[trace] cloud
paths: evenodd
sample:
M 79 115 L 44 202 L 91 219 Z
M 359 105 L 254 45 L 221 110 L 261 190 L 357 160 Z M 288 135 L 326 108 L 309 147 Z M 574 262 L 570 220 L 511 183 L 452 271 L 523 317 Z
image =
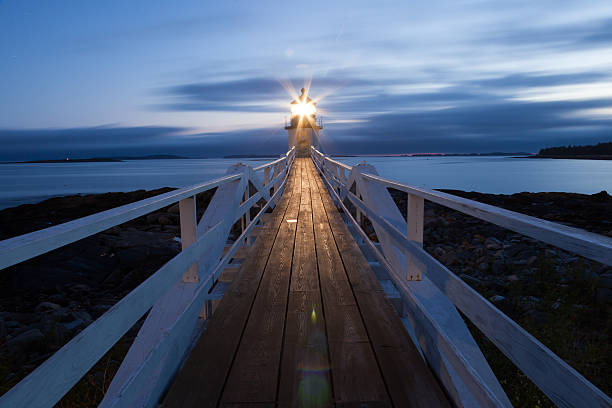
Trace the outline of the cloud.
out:
M 5 147 L 0 154 L 0 160 L 6 161 L 21 160 L 60 159 L 67 157 L 77 158 L 159 154 L 175 154 L 190 157 L 217 157 L 229 154 L 247 154 L 251 153 L 280 154 L 287 150 L 287 139 L 284 129 L 252 129 L 241 131 L 193 134 L 184 134 L 190 129 L 174 127 L 118 127 L 108 125 L 95 127 L 56 129 L 0 129 L 0 142 Z
M 287 88 L 292 88 L 296 92 L 309 81 L 294 79 L 285 80 L 272 78 L 256 77 L 236 80 L 212 83 L 200 82 L 188 83 L 165 88 L 158 92 L 168 101 L 156 107 L 160 109 L 174 111 L 211 111 L 276 112 L 281 111 L 292 97 Z M 325 93 L 331 90 L 336 90 L 348 86 L 363 86 L 376 84 L 371 81 L 348 78 L 340 78 L 328 77 L 326 78 L 318 78 L 312 82 L 313 92 Z
M 488 44 L 501 44 L 509 46 L 534 46 L 551 49 L 574 49 L 588 47 L 602 47 L 612 44 L 612 18 L 608 17 L 577 22 L 551 25 L 538 27 L 528 27 L 496 28 L 484 33 L 481 38 L 481 42 Z

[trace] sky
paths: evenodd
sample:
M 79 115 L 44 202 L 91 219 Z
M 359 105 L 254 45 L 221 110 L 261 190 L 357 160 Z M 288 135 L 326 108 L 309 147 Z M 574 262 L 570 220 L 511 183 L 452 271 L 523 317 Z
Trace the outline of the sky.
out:
M 310 96 L 317 101 L 324 126 L 320 139 L 324 151 L 334 154 L 521 151 L 536 152 L 542 147 L 612 141 L 612 0 L 541 0 L 493 1 L 476 0 L 287 2 L 251 1 L 159 1 L 149 0 L 61 1 L 0 0 L 0 160 L 16 160 L 146 154 L 178 154 L 193 157 L 217 157 L 230 154 L 279 154 L 287 150 L 287 134 L 283 127 L 295 91 L 310 83 Z

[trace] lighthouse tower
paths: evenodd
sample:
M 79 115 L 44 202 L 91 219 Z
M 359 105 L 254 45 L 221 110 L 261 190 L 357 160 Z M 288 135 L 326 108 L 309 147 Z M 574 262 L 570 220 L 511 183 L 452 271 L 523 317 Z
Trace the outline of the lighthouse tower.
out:
M 316 103 L 307 96 L 304 88 L 301 88 L 301 94 L 298 98 L 291 102 L 291 114 L 289 123 L 285 127 L 288 131 L 288 142 L 289 148 L 296 147 L 296 153 L 297 157 L 310 157 L 310 147 L 313 146 L 318 149 L 319 147 L 318 133 L 322 126 L 321 122 L 317 121 L 316 112 Z

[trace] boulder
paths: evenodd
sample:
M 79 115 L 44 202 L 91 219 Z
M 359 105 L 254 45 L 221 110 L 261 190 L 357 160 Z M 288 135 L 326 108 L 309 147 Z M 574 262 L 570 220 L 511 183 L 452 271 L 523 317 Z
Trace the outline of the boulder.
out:
M 498 250 L 502 249 L 502 242 L 497 239 L 493 237 L 488 237 L 485 241 L 484 243 L 486 248 L 490 250 Z
M 482 283 L 483 282 L 479 279 L 466 274 L 461 274 L 460 277 L 465 281 L 471 285 L 481 285 Z
M 37 305 L 35 309 L 38 313 L 51 311 L 55 311 L 61 308 L 61 306 L 55 303 L 49 302 L 42 302 Z
M 40 329 L 36 328 L 25 331 L 11 339 L 7 343 L 8 348 L 21 348 L 23 349 L 39 345 L 44 341 L 44 336 Z

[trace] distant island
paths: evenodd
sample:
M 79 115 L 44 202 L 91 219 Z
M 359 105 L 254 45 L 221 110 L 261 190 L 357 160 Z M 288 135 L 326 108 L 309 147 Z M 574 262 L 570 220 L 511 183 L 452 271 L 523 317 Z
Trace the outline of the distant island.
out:
M 156 160 L 165 159 L 163 160 L 172 159 L 187 159 L 187 157 L 172 155 L 149 155 L 145 156 L 129 156 L 107 157 L 83 158 L 50 159 L 42 160 L 23 161 L 11 162 L 3 162 L 6 163 L 25 163 L 29 164 L 36 163 L 75 163 L 98 162 L 122 162 L 128 160 Z
M 544 148 L 540 150 L 538 154 L 536 155 L 529 156 L 529 158 L 544 158 L 567 159 L 580 159 L 603 160 L 612 160 L 612 142 L 602 142 L 595 145 L 579 145 L 575 146 L 571 145 L 565 146 Z
M 459 157 L 492 156 L 530 156 L 534 153 L 524 152 L 497 152 L 477 153 L 411 153 L 389 154 L 374 154 L 352 155 L 331 155 L 337 157 L 356 157 L 360 156 L 381 157 Z

